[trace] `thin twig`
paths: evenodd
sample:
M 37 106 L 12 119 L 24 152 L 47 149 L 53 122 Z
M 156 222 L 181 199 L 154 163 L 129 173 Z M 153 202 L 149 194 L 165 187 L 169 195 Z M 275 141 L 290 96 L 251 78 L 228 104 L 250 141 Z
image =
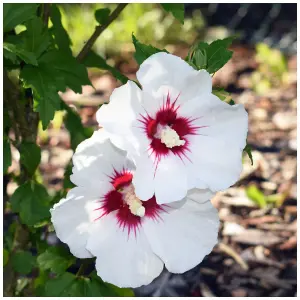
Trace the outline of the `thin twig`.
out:
M 242 268 L 242 269 L 247 270 L 249 269 L 249 267 L 248 265 L 243 259 L 234 249 L 227 245 L 223 243 L 219 243 L 219 249 L 227 254 L 233 258 Z
M 97 26 L 94 32 L 87 42 L 86 43 L 80 52 L 77 57 L 77 60 L 81 62 L 86 56 L 94 44 L 97 39 L 104 30 L 115 20 L 125 7 L 126 7 L 127 3 L 120 3 L 122 4 L 118 4 L 117 8 L 112 12 L 107 21 L 106 24 L 101 25 Z
M 76 274 L 76 278 L 77 277 L 84 275 L 86 269 L 89 265 L 90 264 L 90 260 L 82 260 L 82 262 Z
M 44 3 L 43 6 L 43 12 L 42 19 L 43 17 L 43 22 L 48 29 L 48 20 L 49 22 L 50 13 L 51 3 Z

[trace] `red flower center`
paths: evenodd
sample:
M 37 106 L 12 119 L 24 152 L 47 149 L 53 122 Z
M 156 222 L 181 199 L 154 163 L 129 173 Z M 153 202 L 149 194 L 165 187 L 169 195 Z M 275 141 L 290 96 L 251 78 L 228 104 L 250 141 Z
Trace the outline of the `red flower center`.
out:
M 110 176 L 111 182 L 114 188 L 110 192 L 106 193 L 101 201 L 101 206 L 95 210 L 101 210 L 102 213 L 96 220 L 114 211 L 117 211 L 116 217 L 117 217 L 119 226 L 123 228 L 123 229 L 128 228 L 128 235 L 132 229 L 136 234 L 136 231 L 142 223 L 142 219 L 145 218 L 159 219 L 159 213 L 164 210 L 162 205 L 158 205 L 154 196 L 147 201 L 143 201 L 142 204 L 145 210 L 144 216 L 141 217 L 132 213 L 132 209 L 126 200 L 126 194 L 124 194 L 132 184 L 132 178 L 133 176 L 131 172 L 124 169 L 121 172 L 114 170 L 114 174 Z
M 146 111 L 146 116 L 142 114 L 139 120 L 143 125 L 142 129 L 150 140 L 150 145 L 149 150 L 151 150 L 151 154 L 155 155 L 155 161 L 157 166 L 161 158 L 171 153 L 173 153 L 178 156 L 183 160 L 183 156 L 189 160 L 188 156 L 189 148 L 189 141 L 188 136 L 197 134 L 198 129 L 207 126 L 196 126 L 192 123 L 197 119 L 183 117 L 178 114 L 178 110 L 180 106 L 176 104 L 179 94 L 172 102 L 169 92 L 167 98 L 165 102 L 162 106 L 156 113 L 154 117 L 151 117 Z M 170 147 L 167 146 L 163 139 L 158 136 L 158 134 L 161 128 L 168 128 L 168 130 L 172 130 L 172 133 L 177 132 L 178 140 L 183 141 L 174 146 Z

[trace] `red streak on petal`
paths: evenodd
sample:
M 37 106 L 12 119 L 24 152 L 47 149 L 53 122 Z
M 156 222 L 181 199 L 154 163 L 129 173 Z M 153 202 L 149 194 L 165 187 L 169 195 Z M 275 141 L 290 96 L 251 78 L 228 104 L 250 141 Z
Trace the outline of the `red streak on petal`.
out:
M 175 109 L 169 108 L 165 108 L 167 109 L 162 108 L 164 109 L 160 109 L 156 114 L 156 121 L 162 125 L 171 125 L 175 122 L 177 115 L 176 111 L 173 110 Z
M 154 195 L 152 198 L 147 201 L 143 201 L 143 205 L 145 208 L 145 216 L 150 218 L 153 219 L 158 220 L 158 219 L 162 220 L 159 214 L 161 213 L 159 212 L 165 211 L 164 209 L 164 205 L 160 205 L 156 203 L 156 200 Z
M 103 209 L 105 215 L 111 213 L 111 212 L 122 208 L 124 204 L 123 197 L 123 195 L 119 192 L 116 190 L 112 190 L 105 195 L 103 200 L 102 201 L 102 206 L 98 209 Z
M 142 124 L 145 133 L 150 141 L 150 145 L 148 151 L 150 152 L 150 156 L 154 155 L 155 174 L 159 163 L 163 157 L 171 154 L 172 153 L 176 155 L 180 158 L 184 164 L 186 160 L 190 162 L 189 153 L 191 152 L 189 148 L 189 135 L 202 135 L 197 131 L 202 128 L 209 127 L 207 126 L 196 126 L 194 122 L 202 117 L 194 118 L 183 117 L 178 114 L 178 110 L 181 106 L 176 104 L 180 94 L 172 101 L 169 92 L 168 93 L 166 99 L 160 109 L 156 112 L 155 119 L 151 118 L 147 112 L 145 116 L 141 114 L 139 120 Z M 181 139 L 185 140 L 185 144 L 181 146 L 177 146 L 169 148 L 161 142 L 161 140 L 155 137 L 156 130 L 158 125 L 169 126 L 176 131 L 180 138 Z
M 153 138 L 156 132 L 157 128 L 157 122 L 153 119 L 151 117 L 146 125 L 146 131 L 149 138 Z
M 131 184 L 133 175 L 129 171 L 124 169 L 120 171 L 114 169 L 114 173 L 109 177 L 113 186 L 113 189 L 104 195 L 104 197 L 99 201 L 101 206 L 95 209 L 94 211 L 99 211 L 100 215 L 93 221 L 95 221 L 112 212 L 117 210 L 116 216 L 118 225 L 124 230 L 127 229 L 128 236 L 132 231 L 135 234 L 142 224 L 142 218 L 131 213 L 128 204 L 124 201 L 122 192 L 121 188 Z M 145 208 L 145 214 L 144 218 L 161 219 L 159 215 L 163 210 L 163 206 L 156 203 L 155 197 L 153 197 L 148 201 L 143 201 L 143 205 Z
M 136 235 L 136 230 L 138 229 L 141 224 L 141 218 L 138 216 L 132 214 L 127 204 L 123 208 L 118 210 L 116 217 L 117 217 L 119 226 L 120 226 L 124 231 L 126 227 L 128 231 L 128 236 L 133 229 Z

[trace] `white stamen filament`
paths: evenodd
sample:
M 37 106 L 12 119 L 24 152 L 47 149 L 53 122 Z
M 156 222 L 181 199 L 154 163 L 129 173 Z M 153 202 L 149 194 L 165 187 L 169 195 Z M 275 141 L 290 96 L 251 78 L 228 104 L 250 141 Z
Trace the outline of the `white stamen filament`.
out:
M 179 136 L 175 130 L 168 126 L 165 126 L 161 128 L 158 128 L 157 137 L 161 139 L 161 142 L 165 144 L 168 148 L 172 148 L 176 146 L 181 146 L 185 144 L 185 140 L 181 140 Z
M 133 185 L 132 184 L 127 187 L 125 187 L 122 191 L 124 201 L 127 203 L 131 212 L 131 213 L 137 216 L 142 217 L 145 215 L 145 207 L 142 205 L 142 201 L 138 198 L 137 198 L 135 194 Z

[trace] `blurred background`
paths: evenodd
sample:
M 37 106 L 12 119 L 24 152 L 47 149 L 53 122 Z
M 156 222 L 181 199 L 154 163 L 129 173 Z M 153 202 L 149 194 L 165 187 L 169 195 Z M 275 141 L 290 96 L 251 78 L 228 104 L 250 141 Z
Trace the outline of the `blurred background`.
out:
M 239 36 L 231 48 L 234 52 L 232 60 L 213 76 L 214 86 L 223 88 L 232 94 L 232 99 L 237 103 L 244 104 L 249 114 L 249 129 L 248 142 L 252 148 L 254 164 L 245 155 L 243 172 L 239 181 L 225 192 L 219 193 L 211 200 L 218 209 L 221 222 L 219 234 L 219 243 L 200 265 L 184 274 L 176 275 L 165 271 L 149 285 L 134 290 L 137 296 L 295 296 L 297 275 L 296 260 L 297 234 L 296 141 L 297 78 L 296 35 L 296 4 L 185 4 L 185 22 L 183 26 L 170 14 L 165 13 L 158 4 L 135 3 L 127 6 L 117 19 L 103 33 L 94 46 L 94 50 L 107 59 L 107 63 L 117 68 L 130 79 L 134 79 L 138 66 L 133 57 L 134 49 L 131 39 L 132 32 L 143 43 L 166 49 L 170 52 L 184 58 L 192 45 L 199 41 L 209 41 L 235 34 Z M 39 143 L 42 148 L 42 160 L 39 173 L 50 193 L 55 196 L 68 182 L 69 166 L 65 177 L 65 170 L 73 153 L 71 149 L 69 132 L 63 126 L 63 112 L 57 112 L 54 120 L 47 131 L 39 130 Z M 83 94 L 76 94 L 71 91 L 61 94 L 66 103 L 78 111 L 85 126 L 97 127 L 95 114 L 100 104 L 107 102 L 113 89 L 121 84 L 107 71 L 89 69 L 89 75 L 96 90 L 87 86 L 83 88 Z M 71 38 L 73 54 L 77 54 L 94 30 L 96 23 L 93 14 L 95 9 L 106 7 L 114 9 L 115 4 L 61 4 L 62 21 Z M 18 175 L 18 152 L 13 150 L 13 163 L 9 170 Z M 14 191 L 17 185 L 13 182 L 4 181 L 9 197 Z M 49 244 L 61 243 L 51 231 L 46 238 Z M 10 223 L 8 215 L 5 222 Z

